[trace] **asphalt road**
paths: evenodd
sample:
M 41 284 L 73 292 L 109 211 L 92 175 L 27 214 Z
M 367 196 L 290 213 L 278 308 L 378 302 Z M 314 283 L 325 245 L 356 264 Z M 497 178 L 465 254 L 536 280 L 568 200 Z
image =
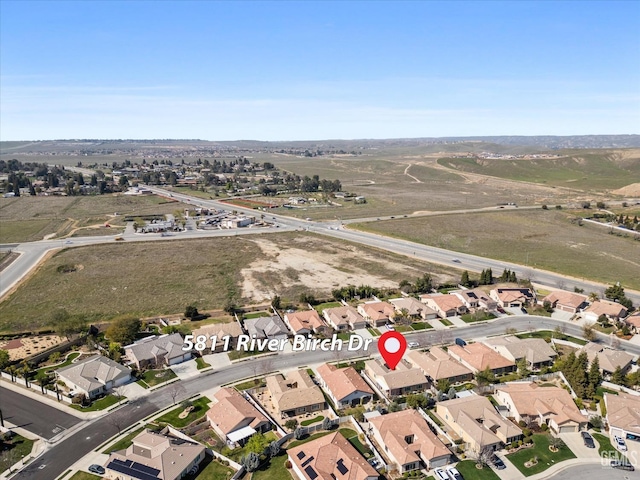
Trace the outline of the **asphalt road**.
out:
M 551 480 L 574 480 L 578 479 L 583 480 L 628 480 L 640 478 L 640 475 L 637 471 L 631 472 L 613 469 L 607 466 L 589 464 L 570 467 L 548 478 Z
M 46 439 L 50 439 L 76 424 L 80 422 L 78 418 L 26 396 L 20 394 L 8 389 L 0 387 L 0 406 L 3 412 L 4 420 Z
M 170 386 L 156 390 L 152 396 L 125 406 L 105 416 L 91 422 L 87 422 L 87 426 L 56 444 L 14 478 L 40 480 L 51 480 L 61 474 L 71 465 L 112 436 L 118 433 L 117 424 L 123 429 L 161 409 L 170 406 L 173 402 L 169 392 Z M 252 359 L 231 365 L 223 369 L 206 373 L 179 383 L 184 389 L 177 397 L 177 402 L 208 389 L 247 378 L 289 368 L 305 367 L 316 363 L 354 358 L 377 353 L 374 343 L 369 351 L 341 352 L 306 351 L 293 354 L 276 355 Z M 422 347 L 451 341 L 454 336 L 466 339 L 504 333 L 507 327 L 523 331 L 533 328 L 553 329 L 558 325 L 564 326 L 567 334 L 580 336 L 581 328 L 561 321 L 548 318 L 522 315 L 503 318 L 484 324 L 473 324 L 448 331 L 432 331 L 410 334 L 411 341 L 419 341 Z M 636 355 L 640 355 L 640 346 L 622 340 L 620 347 Z M 600 335 L 601 339 L 606 340 L 608 336 Z

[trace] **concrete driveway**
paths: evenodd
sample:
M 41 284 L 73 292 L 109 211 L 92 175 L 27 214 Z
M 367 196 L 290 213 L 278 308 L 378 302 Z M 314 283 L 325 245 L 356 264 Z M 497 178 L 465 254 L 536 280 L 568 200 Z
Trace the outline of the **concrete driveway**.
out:
M 175 365 L 171 366 L 170 369 L 182 380 L 190 378 L 198 375 L 199 373 L 195 359 L 194 359 Z
M 594 438 L 594 443 L 596 444 L 596 448 L 589 448 L 585 446 L 580 432 L 575 432 L 573 433 L 562 433 L 557 436 L 563 441 L 578 458 L 590 458 L 599 459 L 600 457 L 598 450 L 598 443 Z

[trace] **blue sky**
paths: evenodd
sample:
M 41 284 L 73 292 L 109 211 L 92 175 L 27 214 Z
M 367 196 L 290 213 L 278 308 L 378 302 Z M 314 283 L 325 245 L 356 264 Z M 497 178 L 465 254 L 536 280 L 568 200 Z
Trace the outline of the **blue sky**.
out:
M 171 138 L 293 140 L 491 135 L 555 135 L 640 133 L 640 1 L 506 2 L 244 2 L 26 1 L 0 0 L 0 139 L 27 140 L 62 138 Z

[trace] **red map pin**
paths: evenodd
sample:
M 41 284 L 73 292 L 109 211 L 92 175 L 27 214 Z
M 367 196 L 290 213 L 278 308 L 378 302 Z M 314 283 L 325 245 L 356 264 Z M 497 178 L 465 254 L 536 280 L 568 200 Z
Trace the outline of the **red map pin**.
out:
M 378 340 L 377 347 L 388 367 L 392 370 L 394 370 L 402 358 L 407 348 L 407 343 L 405 338 L 401 333 L 394 331 L 388 331 L 381 335 L 381 336 Z

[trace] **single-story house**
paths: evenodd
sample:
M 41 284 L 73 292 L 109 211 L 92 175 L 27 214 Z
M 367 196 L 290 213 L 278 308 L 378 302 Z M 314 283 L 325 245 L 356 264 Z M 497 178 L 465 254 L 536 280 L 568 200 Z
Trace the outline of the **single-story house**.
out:
M 640 441 L 640 397 L 622 392 L 615 394 L 605 393 L 603 397 L 607 413 L 607 420 L 611 432 L 620 436 L 620 437 L 636 441 Z
M 531 338 L 521 339 L 512 335 L 501 337 L 493 337 L 483 340 L 483 343 L 494 350 L 502 356 L 518 364 L 521 359 L 525 359 L 530 367 L 534 369 L 539 369 L 543 367 L 552 365 L 557 355 L 557 354 L 545 340 L 540 338 Z
M 288 458 L 291 465 L 291 470 L 297 480 L 330 480 L 334 479 L 355 480 L 378 480 L 379 474 L 344 436 L 339 431 L 305 443 L 299 446 L 287 450 Z
M 577 293 L 560 290 L 556 290 L 551 293 L 542 299 L 542 304 L 548 301 L 554 309 L 565 312 L 572 313 L 576 313 L 588 305 L 588 296 Z
M 450 295 L 454 295 L 459 298 L 466 307 L 471 310 L 481 309 L 490 310 L 496 310 L 497 306 L 497 302 L 493 299 L 485 292 L 477 287 L 476 289 L 458 290 L 449 292 Z
M 254 338 L 263 339 L 287 339 L 289 335 L 289 330 L 279 316 L 275 315 L 274 316 L 262 317 L 244 320 L 244 327 L 248 335 Z
M 346 408 L 370 402 L 373 398 L 374 394 L 373 390 L 353 367 L 339 368 L 330 364 L 323 364 L 317 368 L 318 377 L 319 383 L 323 386 L 338 409 Z
M 449 463 L 451 458 L 451 453 L 448 449 L 431 430 L 427 422 L 417 410 L 410 409 L 387 414 L 369 417 L 368 420 L 371 432 L 376 442 L 395 466 L 400 474 L 417 470 L 441 467 Z
M 357 310 L 363 318 L 369 322 L 374 327 L 379 327 L 391 322 L 395 312 L 394 306 L 387 302 L 374 301 L 358 305 Z
M 284 319 L 285 322 L 293 332 L 294 334 L 307 335 L 314 333 L 329 334 L 331 329 L 320 316 L 316 310 L 311 309 L 309 310 L 300 311 L 285 314 Z
M 624 323 L 626 323 L 629 327 L 632 332 L 636 334 L 640 333 L 640 311 L 628 316 L 624 319 Z
M 224 387 L 214 395 L 216 402 L 211 406 L 206 415 L 213 429 L 216 433 L 223 441 L 241 444 L 244 444 L 249 437 L 258 432 L 265 433 L 271 430 L 271 424 L 267 417 L 262 413 L 241 394 L 233 388 L 229 387 Z
M 495 375 L 499 375 L 512 372 L 516 370 L 516 366 L 514 361 L 504 357 L 483 343 L 477 342 L 465 346 L 453 345 L 447 348 L 448 354 L 455 359 L 470 369 L 475 373 L 489 368 Z
M 441 380 L 446 380 L 453 384 L 473 380 L 473 372 L 462 364 L 455 360 L 439 347 L 433 347 L 427 352 L 423 352 L 415 350 L 409 352 L 406 356 L 407 361 L 417 368 L 421 370 L 426 377 L 434 384 Z
M 183 351 L 184 342 L 182 336 L 178 333 L 174 333 L 167 335 L 146 337 L 130 345 L 124 347 L 126 357 L 140 370 L 150 368 L 158 368 L 177 364 L 191 359 L 192 355 L 191 351 Z
M 199 465 L 205 457 L 205 447 L 199 444 L 146 429 L 132 439 L 132 444 L 124 450 L 115 451 L 110 454 L 106 468 L 106 477 L 111 479 L 126 480 L 176 480 L 184 478 L 190 470 Z
M 458 297 L 454 295 L 436 294 L 425 294 L 420 296 L 420 301 L 426 304 L 428 307 L 437 312 L 440 317 L 443 318 L 464 314 L 468 312 L 468 309 Z
M 586 427 L 588 420 L 577 407 L 570 393 L 565 389 L 558 387 L 543 387 L 531 382 L 514 382 L 496 388 L 495 399 L 501 404 L 506 406 L 510 417 L 514 417 L 517 422 L 528 419 L 535 421 L 540 425 L 547 424 L 551 430 L 557 433 L 576 432 Z
M 193 331 L 194 341 L 199 335 L 203 335 L 207 337 L 206 347 L 204 351 L 214 353 L 223 351 L 225 346 L 225 338 L 230 336 L 228 350 L 234 349 L 236 348 L 238 336 L 245 334 L 240 324 L 236 321 L 230 321 L 232 322 L 211 324 L 203 326 Z M 215 345 L 212 345 L 212 341 L 210 339 L 215 336 Z
M 630 367 L 634 359 L 634 356 L 624 351 L 611 348 L 593 342 L 589 342 L 579 350 L 576 354 L 577 355 L 583 351 L 586 352 L 590 365 L 597 356 L 601 374 L 606 376 L 611 375 L 619 366 L 624 374 Z
M 296 416 L 306 413 L 319 411 L 325 409 L 325 398 L 320 388 L 313 381 L 306 370 L 299 370 L 288 373 L 286 377 L 281 374 L 272 375 L 266 378 L 266 386 L 270 393 L 272 405 L 283 418 Z
M 411 297 L 391 299 L 390 298 L 389 303 L 393 304 L 397 311 L 406 310 L 409 316 L 415 319 L 432 320 L 439 318 L 437 312 L 415 298 Z
M 521 439 L 523 435 L 522 430 L 512 422 L 498 414 L 495 408 L 487 398 L 479 395 L 472 395 L 461 398 L 436 403 L 436 413 L 455 433 L 463 439 L 471 450 L 479 453 L 483 448 L 490 447 L 494 451 L 500 449 L 505 445 Z
M 340 331 L 361 329 L 365 328 L 367 324 L 365 319 L 358 312 L 354 307 L 348 306 L 341 306 L 343 307 L 328 308 L 323 310 L 323 315 L 329 325 L 331 325 L 335 330 Z
M 521 308 L 527 305 L 535 304 L 536 300 L 536 296 L 534 291 L 529 288 L 497 288 L 490 291 L 490 297 L 496 301 L 500 307 L 506 308 L 511 307 Z
M 120 364 L 106 357 L 97 355 L 59 369 L 55 371 L 56 377 L 64 382 L 67 387 L 73 392 L 77 394 L 83 394 L 92 399 L 106 393 L 112 389 L 128 383 L 131 379 L 131 369 Z
M 606 300 L 597 300 L 583 311 L 584 318 L 589 321 L 596 322 L 601 315 L 605 315 L 610 321 L 617 322 L 626 317 L 628 313 L 628 309 L 622 305 L 618 303 Z
M 368 378 L 388 397 L 395 397 L 417 392 L 423 392 L 429 388 L 429 382 L 420 370 L 409 366 L 402 361 L 397 365 L 395 370 L 389 369 L 385 363 L 380 359 L 373 359 L 365 362 L 365 367 L 364 371 Z

